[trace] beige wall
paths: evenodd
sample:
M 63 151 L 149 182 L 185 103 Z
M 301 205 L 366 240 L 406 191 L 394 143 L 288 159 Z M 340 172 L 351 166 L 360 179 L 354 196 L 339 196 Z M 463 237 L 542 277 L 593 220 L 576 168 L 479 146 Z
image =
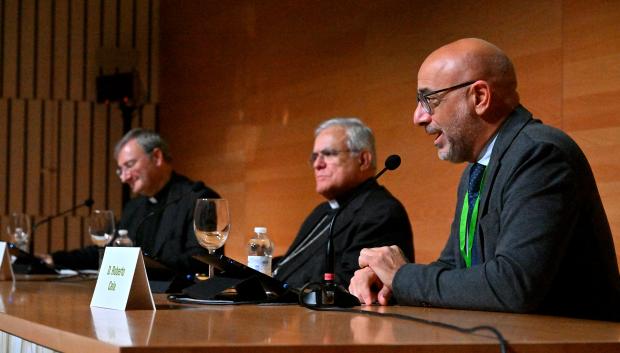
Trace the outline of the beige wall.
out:
M 417 258 L 421 263 L 435 260 L 447 237 L 455 203 L 455 185 L 463 166 L 438 161 L 431 139 L 412 125 L 411 116 L 415 106 L 416 74 L 419 64 L 430 51 L 447 42 L 462 37 L 482 37 L 499 45 L 512 57 L 518 70 L 521 101 L 545 122 L 564 129 L 582 146 L 594 169 L 618 249 L 620 245 L 620 100 L 616 97 L 620 91 L 620 2 L 614 1 L 326 1 L 165 1 L 161 1 L 161 47 L 160 124 L 162 133 L 170 139 L 179 171 L 205 181 L 230 200 L 233 226 L 226 252 L 232 257 L 244 260 L 244 245 L 255 225 L 266 225 L 276 242 L 278 255 L 284 253 L 306 215 L 321 199 L 315 194 L 312 173 L 306 162 L 312 147 L 312 131 L 319 122 L 333 116 L 359 116 L 375 130 L 380 162 L 391 153 L 401 154 L 404 164 L 397 170 L 383 176 L 381 181 L 405 204 L 413 224 Z

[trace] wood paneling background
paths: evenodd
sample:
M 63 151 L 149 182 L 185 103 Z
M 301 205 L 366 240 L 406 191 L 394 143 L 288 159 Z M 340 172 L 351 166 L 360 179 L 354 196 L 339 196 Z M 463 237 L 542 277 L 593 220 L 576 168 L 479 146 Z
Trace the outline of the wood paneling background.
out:
M 160 129 L 170 141 L 179 171 L 204 181 L 230 200 L 233 225 L 226 250 L 231 257 L 245 260 L 245 245 L 255 225 L 267 226 L 276 243 L 276 254 L 282 254 L 291 242 L 304 218 L 321 199 L 315 193 L 312 172 L 306 163 L 313 141 L 313 130 L 320 121 L 335 116 L 359 116 L 375 131 L 380 165 L 388 154 L 399 153 L 403 159 L 402 167 L 383 176 L 381 181 L 406 205 L 413 226 L 417 259 L 424 263 L 435 260 L 445 242 L 454 211 L 456 183 L 463 167 L 438 160 L 430 137 L 412 125 L 417 70 L 427 53 L 456 38 L 475 36 L 494 42 L 514 59 L 519 78 L 519 89 L 524 105 L 549 124 L 564 129 L 581 145 L 592 164 L 615 237 L 617 253 L 620 248 L 620 104 L 620 1 L 520 1 L 420 1 L 414 0 L 356 1 L 276 0 L 200 1 L 162 0 L 160 24 Z
M 593 166 L 615 238 L 616 250 L 620 249 L 620 137 L 620 69 L 620 1 L 434 1 L 269 1 L 129 0 L 0 0 L 0 212 L 2 225 L 10 212 L 27 212 L 37 219 L 60 212 L 92 196 L 96 208 L 109 208 L 121 214 L 121 186 L 114 174 L 113 145 L 123 132 L 119 106 L 96 104 L 95 78 L 99 75 L 133 70 L 140 76 L 140 108 L 132 124 L 158 129 L 170 142 L 178 171 L 211 185 L 230 200 L 233 226 L 226 252 L 236 259 L 245 259 L 245 246 L 254 225 L 266 225 L 276 242 L 276 254 L 285 252 L 306 215 L 322 199 L 315 193 L 312 172 L 305 161 L 312 148 L 313 130 L 320 121 L 336 116 L 358 116 L 370 125 L 376 135 L 380 164 L 388 154 L 399 153 L 404 161 L 400 168 L 383 176 L 381 181 L 405 204 L 413 224 L 417 259 L 426 263 L 436 258 L 446 239 L 454 208 L 456 183 L 463 166 L 438 161 L 431 139 L 412 125 L 411 118 L 415 105 L 416 72 L 424 57 L 435 48 L 454 39 L 471 36 L 482 37 L 499 45 L 513 58 L 519 75 L 519 90 L 524 104 L 545 122 L 564 129 L 581 145 Z M 85 208 L 36 229 L 37 253 L 90 243 L 84 228 Z
M 159 77 L 158 72 L 158 50 L 159 2 L 155 0 L 0 0 L 0 152 L 0 218 L 2 239 L 6 237 L 5 230 L 6 216 L 13 212 L 26 212 L 36 221 L 68 209 L 90 197 L 95 201 L 94 208 L 111 209 L 120 216 L 122 198 L 121 185 L 114 172 L 116 165 L 112 157 L 114 144 L 122 135 L 122 118 L 117 104 L 97 104 L 95 79 L 99 75 L 133 71 L 138 74 L 140 94 L 136 103 L 142 107 L 135 112 L 133 125 L 156 128 Z M 35 251 L 39 253 L 91 244 L 83 221 L 89 212 L 85 207 L 35 229 Z

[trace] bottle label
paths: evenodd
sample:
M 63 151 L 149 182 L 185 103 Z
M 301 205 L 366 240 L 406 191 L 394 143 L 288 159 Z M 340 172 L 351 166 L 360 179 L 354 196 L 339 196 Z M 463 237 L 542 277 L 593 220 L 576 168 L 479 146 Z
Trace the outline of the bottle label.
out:
M 250 267 L 257 271 L 261 272 L 267 275 L 271 276 L 271 264 L 272 258 L 269 256 L 254 256 L 250 255 L 248 258 L 248 267 Z

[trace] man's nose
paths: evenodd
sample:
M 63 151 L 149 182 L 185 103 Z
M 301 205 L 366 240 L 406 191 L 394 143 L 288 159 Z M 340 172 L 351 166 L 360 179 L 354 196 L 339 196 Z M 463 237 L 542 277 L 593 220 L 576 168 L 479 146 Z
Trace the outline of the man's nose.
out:
M 130 176 L 130 174 L 128 170 L 122 170 L 119 176 L 120 179 L 122 183 L 126 183 Z
M 413 121 L 414 125 L 419 126 L 424 126 L 428 125 L 431 121 L 431 115 L 422 107 L 421 103 L 418 103 L 413 115 Z
M 317 158 L 314 161 L 312 167 L 313 165 L 313 169 L 318 170 L 319 170 L 324 168 L 326 164 L 324 158 L 325 157 L 321 154 L 318 154 Z

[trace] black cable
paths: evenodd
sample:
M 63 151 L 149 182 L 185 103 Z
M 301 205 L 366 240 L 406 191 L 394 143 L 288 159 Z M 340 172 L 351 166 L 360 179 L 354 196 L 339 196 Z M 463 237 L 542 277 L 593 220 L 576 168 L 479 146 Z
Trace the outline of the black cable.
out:
M 508 343 L 499 330 L 492 326 L 488 325 L 484 325 L 467 328 L 462 327 L 437 321 L 429 320 L 409 315 L 393 313 L 382 313 L 357 309 L 342 308 L 336 307 L 315 306 L 305 303 L 302 297 L 304 292 L 302 289 L 299 294 L 299 304 L 304 307 L 312 310 L 321 311 L 327 311 L 351 313 L 373 316 L 384 317 L 388 317 L 417 322 L 443 328 L 449 329 L 468 334 L 473 334 L 478 331 L 485 330 L 489 331 L 495 335 L 498 339 L 501 353 L 506 353 Z M 304 286 L 305 289 L 308 286 Z

